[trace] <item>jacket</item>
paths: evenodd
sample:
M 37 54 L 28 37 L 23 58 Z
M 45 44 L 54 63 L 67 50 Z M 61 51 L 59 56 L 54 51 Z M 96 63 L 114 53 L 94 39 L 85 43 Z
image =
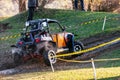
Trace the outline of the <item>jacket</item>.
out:
M 38 0 L 28 0 L 28 7 L 38 7 Z

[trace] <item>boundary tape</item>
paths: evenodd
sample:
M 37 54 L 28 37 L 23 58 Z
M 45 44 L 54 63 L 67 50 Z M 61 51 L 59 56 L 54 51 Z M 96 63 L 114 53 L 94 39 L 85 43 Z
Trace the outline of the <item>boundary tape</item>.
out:
M 109 45 L 116 42 L 120 41 L 120 38 L 116 38 L 118 39 L 115 39 L 111 41 L 101 44 L 97 46 L 93 47 L 83 50 L 76 52 L 70 53 L 60 54 L 55 56 L 56 58 L 61 57 L 72 56 L 73 55 L 85 53 L 91 51 L 92 51 L 101 47 L 103 47 L 107 45 Z
M 100 18 L 100 19 L 91 20 L 89 21 L 83 22 L 79 25 L 82 25 L 80 26 L 85 25 L 97 22 L 102 20 L 104 18 Z
M 82 61 L 74 60 L 70 60 L 58 58 L 57 59 L 62 61 L 69 62 L 82 63 L 88 63 L 93 61 L 91 60 Z M 113 58 L 111 59 L 94 59 L 95 63 L 96 62 L 109 61 L 113 61 L 120 60 L 120 58 Z
M 92 20 L 84 22 L 83 22 L 79 25 L 82 25 L 80 26 L 85 25 L 97 22 L 103 20 L 104 20 L 104 18 L 100 18 L 98 19 Z M 118 16 L 117 18 L 109 18 L 106 20 L 119 20 Z
M 18 37 L 20 36 L 20 34 L 16 34 L 16 35 L 7 36 L 5 37 L 1 37 L 0 40 L 5 40 Z

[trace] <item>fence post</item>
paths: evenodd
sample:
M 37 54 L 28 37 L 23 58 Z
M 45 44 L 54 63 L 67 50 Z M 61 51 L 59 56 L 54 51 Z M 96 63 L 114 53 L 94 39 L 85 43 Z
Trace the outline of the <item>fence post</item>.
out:
M 103 25 L 102 30 L 103 32 L 105 27 L 106 21 L 106 16 L 105 16 Z
M 92 65 L 94 73 L 94 79 L 97 80 L 96 75 L 96 71 L 93 58 L 91 58 Z
M 51 63 L 51 58 L 52 57 L 48 56 L 50 62 L 51 68 L 53 73 L 54 72 L 54 68 L 52 62 Z

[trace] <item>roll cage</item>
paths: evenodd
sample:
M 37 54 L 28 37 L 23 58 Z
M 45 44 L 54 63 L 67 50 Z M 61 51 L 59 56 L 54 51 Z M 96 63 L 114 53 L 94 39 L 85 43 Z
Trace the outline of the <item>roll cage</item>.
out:
M 25 34 L 30 26 L 30 28 L 31 28 L 29 32 L 42 31 L 46 30 L 46 29 L 49 30 L 49 23 L 57 23 L 57 24 L 62 31 L 66 30 L 64 29 L 66 28 L 62 26 L 57 20 L 51 19 L 39 19 L 35 20 L 27 21 L 26 24 L 27 24 L 25 28 Z M 46 25 L 47 26 L 44 25 L 45 23 Z M 46 27 L 47 28 L 45 28 L 45 27 Z M 48 32 L 49 32 L 49 31 L 48 30 Z

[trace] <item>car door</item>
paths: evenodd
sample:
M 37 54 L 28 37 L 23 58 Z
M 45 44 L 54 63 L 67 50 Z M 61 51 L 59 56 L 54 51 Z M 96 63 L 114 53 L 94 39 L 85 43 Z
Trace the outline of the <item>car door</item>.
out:
M 65 32 L 62 31 L 60 27 L 57 23 L 50 23 L 49 26 L 49 33 L 51 34 L 52 40 L 56 43 L 58 48 L 61 48 L 66 47 L 65 33 Z

